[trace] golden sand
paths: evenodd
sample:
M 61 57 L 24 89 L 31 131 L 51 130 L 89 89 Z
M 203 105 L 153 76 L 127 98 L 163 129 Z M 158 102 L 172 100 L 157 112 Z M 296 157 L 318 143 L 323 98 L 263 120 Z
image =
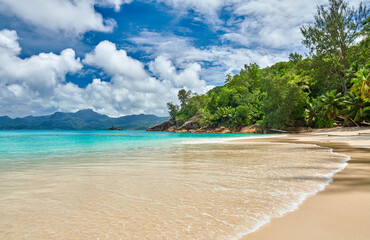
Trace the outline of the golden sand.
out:
M 270 224 L 265 225 L 256 232 L 246 236 L 242 239 L 249 240 L 265 240 L 284 239 L 307 240 L 365 240 L 370 239 L 370 128 L 345 128 L 341 129 L 321 130 L 307 134 L 293 135 L 277 139 L 268 139 L 272 142 L 292 142 L 313 143 L 323 146 L 333 148 L 335 152 L 343 153 L 349 155 L 351 158 L 348 165 L 345 169 L 334 176 L 334 181 L 322 192 L 309 198 L 302 204 L 298 210 L 287 214 L 280 218 L 273 219 Z

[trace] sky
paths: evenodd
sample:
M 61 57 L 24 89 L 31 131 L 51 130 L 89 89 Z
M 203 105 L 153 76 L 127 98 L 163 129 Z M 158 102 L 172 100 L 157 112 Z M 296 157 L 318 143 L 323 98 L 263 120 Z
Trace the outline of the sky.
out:
M 299 27 L 313 22 L 317 7 L 328 2 L 320 0 L 111 0 L 0 0 L 0 116 L 20 117 L 51 114 L 57 111 L 70 112 L 88 108 L 112 117 L 143 113 L 161 116 L 168 116 L 166 103 L 170 101 L 178 103 L 177 94 L 180 89 L 184 88 L 200 95 L 217 86 L 223 85 L 226 74 L 237 74 L 245 64 L 256 63 L 261 67 L 270 66 L 277 62 L 288 60 L 289 53 L 296 52 L 304 55 L 308 52 L 301 43 L 302 38 Z M 358 6 L 361 1 L 351 0 L 350 5 Z

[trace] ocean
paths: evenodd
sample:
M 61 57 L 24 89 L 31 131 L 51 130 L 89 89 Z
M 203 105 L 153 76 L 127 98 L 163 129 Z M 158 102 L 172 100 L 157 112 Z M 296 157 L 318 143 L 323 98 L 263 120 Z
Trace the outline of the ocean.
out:
M 321 191 L 331 180 L 332 175 L 346 166 L 347 157 L 333 152 L 329 149 L 307 144 L 257 143 L 242 143 L 230 142 L 230 138 L 248 138 L 263 137 L 267 135 L 227 134 L 203 134 L 133 131 L 0 131 L 0 239 L 237 239 L 256 230 L 274 218 L 294 210 L 309 196 Z

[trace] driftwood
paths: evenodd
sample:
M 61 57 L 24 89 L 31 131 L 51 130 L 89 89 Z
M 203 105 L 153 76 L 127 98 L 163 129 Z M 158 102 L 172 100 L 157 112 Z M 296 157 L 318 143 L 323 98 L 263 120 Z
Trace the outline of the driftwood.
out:
M 288 131 L 281 130 L 277 129 L 268 129 L 271 131 L 275 132 L 288 133 Z

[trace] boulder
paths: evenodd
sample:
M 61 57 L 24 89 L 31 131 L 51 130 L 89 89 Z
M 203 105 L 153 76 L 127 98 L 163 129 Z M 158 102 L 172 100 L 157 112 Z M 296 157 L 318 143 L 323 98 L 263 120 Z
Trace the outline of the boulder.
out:
M 231 133 L 231 130 L 228 128 L 226 128 L 222 130 L 221 133 Z
M 124 129 L 120 128 L 117 128 L 113 126 L 112 126 L 109 128 L 104 130 L 117 130 L 121 131 Z
M 172 127 L 175 125 L 169 120 L 169 121 L 164 122 L 148 128 L 147 131 L 167 131 Z
M 195 130 L 200 128 L 200 121 L 202 118 L 203 117 L 199 114 L 196 114 L 181 126 L 178 130 Z
M 253 134 L 260 134 L 264 133 L 264 131 L 263 127 L 262 127 L 258 125 L 251 125 L 243 127 L 240 131 L 240 133 Z

